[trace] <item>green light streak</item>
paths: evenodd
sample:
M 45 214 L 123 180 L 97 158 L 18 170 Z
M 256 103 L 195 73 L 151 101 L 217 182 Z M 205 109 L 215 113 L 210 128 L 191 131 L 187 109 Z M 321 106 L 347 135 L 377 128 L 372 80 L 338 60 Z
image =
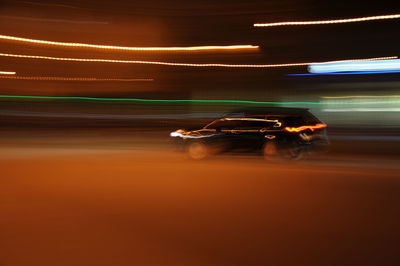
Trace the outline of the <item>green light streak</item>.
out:
M 340 105 L 348 105 L 371 104 L 381 104 L 396 103 L 400 103 L 400 100 L 378 101 L 356 102 L 327 102 L 323 103 L 319 102 L 277 102 L 259 101 L 237 100 L 207 100 L 185 99 L 174 99 L 170 100 L 164 99 L 147 99 L 125 98 L 106 98 L 84 97 L 73 97 L 51 96 L 33 96 L 11 95 L 0 95 L 0 98 L 19 99 L 41 99 L 64 100 L 77 100 L 100 101 L 121 101 L 140 102 L 149 103 L 147 102 L 160 103 L 205 103 L 203 104 L 211 103 L 224 104 L 222 103 L 243 104 L 258 104 L 262 105 L 266 104 L 281 105 L 329 105 L 333 104 Z

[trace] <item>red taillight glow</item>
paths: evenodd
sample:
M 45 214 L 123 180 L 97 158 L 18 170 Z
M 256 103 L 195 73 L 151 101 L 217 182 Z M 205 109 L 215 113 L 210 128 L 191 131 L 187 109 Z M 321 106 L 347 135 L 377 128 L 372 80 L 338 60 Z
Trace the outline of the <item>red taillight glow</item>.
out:
M 312 131 L 323 128 L 327 127 L 327 125 L 326 124 L 318 123 L 320 124 L 310 125 L 303 126 L 297 127 L 285 127 L 284 130 L 290 132 L 300 132 L 308 129 Z

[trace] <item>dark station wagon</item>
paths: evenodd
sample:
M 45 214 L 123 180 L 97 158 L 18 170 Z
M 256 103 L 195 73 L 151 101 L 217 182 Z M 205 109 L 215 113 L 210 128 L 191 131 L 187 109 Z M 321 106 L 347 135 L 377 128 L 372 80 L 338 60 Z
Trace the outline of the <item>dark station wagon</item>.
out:
M 326 131 L 327 125 L 323 123 L 308 111 L 308 109 L 298 108 L 270 107 L 272 108 L 256 108 L 240 110 L 236 110 L 208 124 L 202 128 L 197 130 L 188 130 L 180 129 L 170 133 L 170 136 L 174 138 L 179 146 L 185 150 L 192 159 L 202 159 L 211 155 L 229 152 L 254 152 L 262 154 L 267 159 L 274 159 L 278 158 L 293 159 L 300 159 L 305 155 L 313 152 L 326 150 L 329 144 Z

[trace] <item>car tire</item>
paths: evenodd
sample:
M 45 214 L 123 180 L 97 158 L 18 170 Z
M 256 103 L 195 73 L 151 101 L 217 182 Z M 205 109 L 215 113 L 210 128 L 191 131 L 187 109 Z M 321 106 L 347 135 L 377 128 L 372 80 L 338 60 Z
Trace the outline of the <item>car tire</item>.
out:
M 290 147 L 285 149 L 282 153 L 283 158 L 289 160 L 299 160 L 303 158 L 305 153 L 304 149 L 300 146 L 295 145 L 295 146 Z
M 210 150 L 208 146 L 202 142 L 198 141 L 194 141 L 194 142 L 189 143 L 187 147 L 187 153 L 189 157 L 190 158 L 196 160 L 201 160 L 207 158 L 210 154 Z
M 299 146 L 295 146 L 287 147 L 287 148 L 279 146 L 276 142 L 272 141 L 269 141 L 264 144 L 262 152 L 263 152 L 264 159 L 268 161 L 273 161 L 294 160 L 299 160 L 303 158 L 304 156 L 304 150 Z
M 263 145 L 262 152 L 263 156 L 265 160 L 270 161 L 274 161 L 278 159 L 279 159 L 279 155 L 278 146 L 275 141 L 268 141 Z

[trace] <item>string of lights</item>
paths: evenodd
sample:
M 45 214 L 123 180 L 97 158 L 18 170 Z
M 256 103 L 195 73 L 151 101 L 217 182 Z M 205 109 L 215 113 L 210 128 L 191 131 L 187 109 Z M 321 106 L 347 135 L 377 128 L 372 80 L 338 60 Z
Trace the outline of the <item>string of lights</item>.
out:
M 133 47 L 123 46 L 105 45 L 89 44 L 85 43 L 63 42 L 44 40 L 26 38 L 6 35 L 0 35 L 0 39 L 20 42 L 34 44 L 42 44 L 46 45 L 66 47 L 77 48 L 88 48 L 112 50 L 129 51 L 134 51 L 138 52 L 143 51 L 160 51 L 158 52 L 167 51 L 193 51 L 216 50 L 250 50 L 258 49 L 260 46 L 248 45 L 232 45 L 210 46 L 201 46 L 179 47 Z
M 299 26 L 312 25 L 331 24 L 348 23 L 361 22 L 377 20 L 399 19 L 400 18 L 400 14 L 395 14 L 391 15 L 387 15 L 371 16 L 355 18 L 342 19 L 328 20 L 304 21 L 290 21 L 284 22 L 262 23 L 256 23 L 252 25 L 255 27 L 267 27 L 288 26 Z
M 159 65 L 173 66 L 192 67 L 215 67 L 238 68 L 271 68 L 284 67 L 305 66 L 313 64 L 324 63 L 322 62 L 305 62 L 295 63 L 273 64 L 233 64 L 211 63 L 184 63 L 170 62 L 152 61 L 130 60 L 99 59 L 93 58 L 73 58 L 55 57 L 35 55 L 26 55 L 16 54 L 0 53 L 0 56 L 7 57 L 34 59 L 49 60 L 64 61 L 87 62 L 113 63 L 136 64 Z M 353 59 L 344 61 L 362 61 L 383 60 L 396 58 L 398 57 L 379 57 L 377 58 Z

